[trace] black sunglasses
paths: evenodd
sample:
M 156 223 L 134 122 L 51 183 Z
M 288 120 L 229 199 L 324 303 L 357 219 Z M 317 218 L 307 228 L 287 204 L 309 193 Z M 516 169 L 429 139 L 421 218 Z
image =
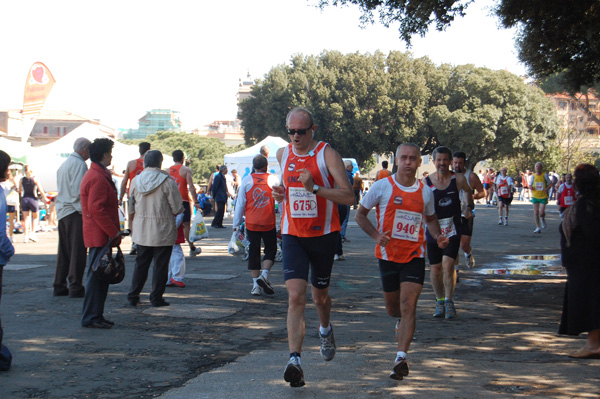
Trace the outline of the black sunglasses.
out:
M 294 135 L 296 134 L 301 135 L 305 135 L 307 132 L 312 130 L 312 124 L 309 128 L 303 129 L 287 129 L 287 133 L 290 135 Z

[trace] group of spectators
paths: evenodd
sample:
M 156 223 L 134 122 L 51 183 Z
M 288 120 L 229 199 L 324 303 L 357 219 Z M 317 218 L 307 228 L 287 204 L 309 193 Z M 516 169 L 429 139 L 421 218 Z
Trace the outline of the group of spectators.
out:
M 273 244 L 276 240 L 275 202 L 281 204 L 283 275 L 288 295 L 287 332 L 290 356 L 282 377 L 294 388 L 305 384 L 301 358 L 305 329 L 305 311 L 309 284 L 319 321 L 320 353 L 325 361 L 331 361 L 337 352 L 331 317 L 332 301 L 329 294 L 333 264 L 343 239 L 343 226 L 351 205 L 356 206 L 356 176 L 352 176 L 352 169 L 329 144 L 315 139 L 317 128 L 311 112 L 304 108 L 293 108 L 286 117 L 286 128 L 291 143 L 276 152 L 282 172 L 280 177 L 267 173 L 268 159 L 260 153 L 253 159 L 253 171 L 237 184 L 237 201 L 233 225 L 234 235 L 245 217 L 246 234 L 250 241 L 248 265 L 253 281 L 252 295 L 275 292 L 268 278 L 274 259 Z M 110 284 L 94 275 L 92 268 L 107 246 L 116 247 L 121 243 L 119 203 L 127 192 L 132 241 L 137 245 L 134 271 L 127 299 L 130 306 L 137 306 L 151 266 L 154 262 L 150 303 L 154 307 L 170 306 L 163 298 L 166 285 L 170 281 L 169 268 L 174 246 L 187 240 L 192 257 L 198 251 L 188 237 L 192 206 L 200 208 L 189 169 L 183 165 L 183 152 L 173 152 L 175 166 L 166 171 L 162 170 L 163 157 L 160 151 L 140 146 L 140 158 L 132 161 L 125 174 L 120 197 L 108 167 L 112 161 L 113 141 L 106 139 L 89 140 L 82 138 L 76 141 L 73 153 L 58 171 L 59 248 L 54 285 L 54 296 L 84 297 L 81 325 L 88 328 L 109 329 L 115 324 L 104 317 L 104 305 Z M 475 199 L 482 198 L 492 183 L 487 172 L 480 183 L 476 175 L 466 169 L 466 154 L 438 146 L 432 155 L 436 171 L 420 180 L 415 176 L 421 161 L 420 147 L 405 142 L 396 149 L 397 173 L 391 174 L 384 166 L 373 185 L 360 201 L 355 219 L 359 227 L 374 240 L 387 313 L 394 318 L 397 349 L 389 378 L 401 380 L 409 374 L 407 354 L 416 326 L 416 305 L 424 283 L 426 254 L 431 265 L 431 281 L 436 297 L 435 317 L 450 319 L 457 316 L 453 298 L 456 276 L 454 267 L 461 247 L 467 252 L 462 236 L 472 234 Z M 578 358 L 600 357 L 600 256 L 595 232 L 600 221 L 600 174 L 592 165 L 581 165 L 576 169 L 573 185 L 561 190 L 573 196 L 564 211 L 564 221 L 561 226 L 561 245 L 568 276 L 560 333 L 569 334 L 589 333 L 586 346 L 572 356 Z M 220 166 L 208 183 L 216 204 L 212 227 L 221 229 L 227 200 L 235 195 L 226 185 L 227 166 Z M 537 205 L 544 205 L 551 185 L 539 162 L 528 182 Z M 4 228 L 0 235 L 0 288 L 3 268 L 15 251 Z M 502 199 L 514 184 L 503 167 L 494 180 L 496 195 Z M 0 175 L 4 181 L 10 158 L 0 150 Z M 0 367 L 10 365 L 8 348 L 1 345 Z M 0 194 L 0 223 L 5 223 L 6 207 L 5 196 Z M 82 282 L 87 248 L 88 273 L 85 288 Z M 378 212 L 375 226 L 367 216 L 374 207 Z M 542 207 L 535 215 L 545 225 Z M 266 248 L 261 260 L 261 240 Z M 85 162 L 88 158 L 92 161 L 89 171 Z M 499 221 L 507 225 L 508 212 L 505 217 Z M 474 266 L 467 240 L 470 264 Z

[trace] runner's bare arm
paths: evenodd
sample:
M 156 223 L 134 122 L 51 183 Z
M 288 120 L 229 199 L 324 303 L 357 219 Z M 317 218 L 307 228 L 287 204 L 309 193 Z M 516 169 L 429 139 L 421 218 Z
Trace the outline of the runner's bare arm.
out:
M 471 189 L 467 182 L 466 178 L 461 174 L 456 174 L 456 180 L 457 186 L 459 190 L 463 190 L 463 195 L 465 196 L 465 200 L 468 205 L 465 214 L 465 218 L 468 219 L 472 218 L 472 209 L 474 209 L 474 205 L 473 194 Z
M 119 198 L 119 202 L 122 202 L 124 196 L 127 190 L 127 183 L 128 185 L 130 171 L 134 168 L 131 165 L 133 164 L 131 163 L 136 161 L 129 161 L 127 164 L 126 168 L 121 184 L 120 194 Z
M 361 205 L 360 205 L 355 216 L 355 220 L 361 229 L 368 235 L 375 240 L 376 243 L 381 246 L 386 246 L 391 239 L 391 230 L 383 233 L 379 233 L 367 217 L 370 210 Z
M 329 173 L 333 176 L 335 184 L 339 187 L 330 188 L 324 187 L 319 187 L 317 195 L 339 204 L 352 205 L 354 202 L 354 194 L 348 178 L 346 172 L 341 156 L 329 146 L 324 149 L 324 157 Z M 308 170 L 301 170 L 300 180 L 306 190 L 312 192 L 314 184 L 312 176 Z
M 200 206 L 195 188 L 193 181 L 192 172 L 190 168 L 183 166 L 181 169 L 185 168 L 184 172 L 186 181 L 188 185 L 188 190 L 192 197 L 193 201 L 194 204 L 196 208 L 199 208 Z
M 284 147 L 277 149 L 276 157 L 282 171 L 281 173 L 280 180 L 280 185 L 276 186 L 273 187 L 273 190 L 272 195 L 276 202 L 280 203 L 284 200 L 285 196 L 285 192 L 283 180 L 283 167 L 281 164 L 282 155 L 284 150 Z
M 479 199 L 484 198 L 485 194 L 482 182 L 481 181 L 478 176 L 474 173 L 470 173 L 469 177 L 470 183 L 471 186 L 476 193 L 473 194 L 473 199 L 475 200 Z

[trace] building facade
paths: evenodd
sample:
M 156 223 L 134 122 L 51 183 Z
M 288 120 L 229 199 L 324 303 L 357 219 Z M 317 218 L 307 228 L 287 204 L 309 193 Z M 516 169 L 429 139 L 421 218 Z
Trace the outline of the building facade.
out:
M 599 100 L 596 94 L 590 90 L 587 96 L 579 93 L 573 96 L 563 93 L 558 93 L 546 96 L 554 102 L 558 116 L 562 123 L 562 128 L 580 133 L 586 133 L 596 139 L 600 138 L 600 108 Z
M 130 129 L 122 135 L 124 139 L 143 139 L 150 135 L 154 134 L 160 131 L 168 131 L 177 132 L 181 131 L 181 121 L 179 117 L 179 112 L 169 109 L 153 109 L 145 113 L 147 114 L 138 120 L 138 129 Z
M 25 131 L 29 125 L 23 118 L 20 110 L 6 110 L 0 112 L 0 134 L 8 138 L 19 139 L 25 134 L 29 134 L 28 142 L 34 147 L 49 144 L 63 137 L 78 127 L 86 123 L 98 126 L 99 130 L 112 138 L 115 138 L 115 130 L 105 125 L 101 124 L 99 120 L 91 119 L 65 111 L 49 111 L 43 110 L 37 117 L 30 134 Z

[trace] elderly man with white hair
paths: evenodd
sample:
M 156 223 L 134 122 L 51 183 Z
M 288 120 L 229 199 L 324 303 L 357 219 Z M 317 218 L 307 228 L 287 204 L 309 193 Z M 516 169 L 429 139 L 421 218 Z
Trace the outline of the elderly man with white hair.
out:
M 152 307 L 170 306 L 163 298 L 168 278 L 169 263 L 172 250 L 177 238 L 177 230 L 174 216 L 184 211 L 183 202 L 180 192 L 175 182 L 167 172 L 161 170 L 163 158 L 162 153 L 157 150 L 149 150 L 144 157 L 144 170 L 132 180 L 130 188 L 130 213 L 135 215 L 133 223 L 133 240 L 138 246 L 137 253 L 130 291 L 128 295 L 128 305 L 137 306 L 140 302 L 140 294 L 147 280 L 150 264 L 154 261 L 150 301 Z
M 58 230 L 59 236 L 53 295 L 58 296 L 68 296 L 72 298 L 85 297 L 85 290 L 83 280 L 86 264 L 86 249 L 83 238 L 82 209 L 80 195 L 81 182 L 88 169 L 85 161 L 89 159 L 89 149 L 90 142 L 87 138 L 81 137 L 74 142 L 74 151 L 60 167 L 57 172 L 57 178 L 58 194 L 55 201 L 58 223 Z

